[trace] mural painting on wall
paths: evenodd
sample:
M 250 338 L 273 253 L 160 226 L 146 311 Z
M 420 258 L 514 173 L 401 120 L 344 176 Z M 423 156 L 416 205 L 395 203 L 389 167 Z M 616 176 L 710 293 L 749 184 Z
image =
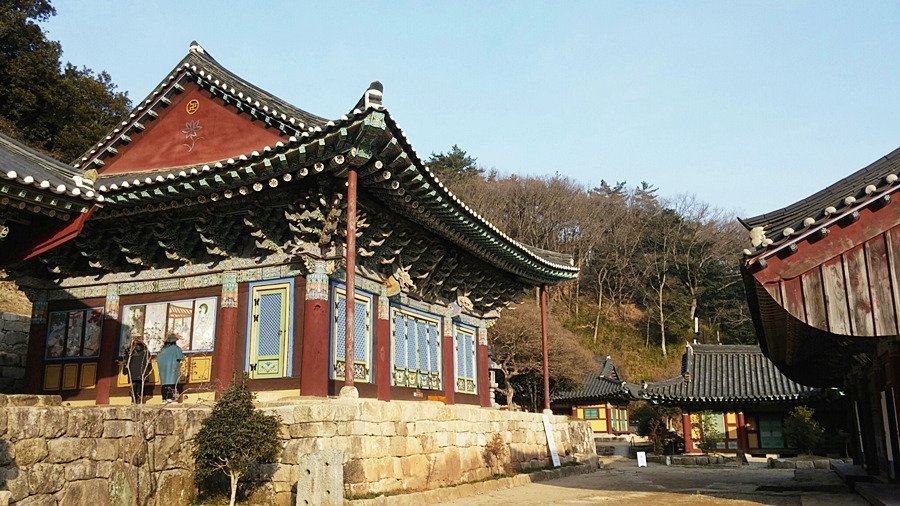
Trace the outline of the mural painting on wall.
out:
M 124 307 L 125 320 L 120 339 L 120 354 L 124 353 L 133 338 L 142 338 L 152 354 L 161 350 L 166 334 L 174 333 L 177 339 L 176 343 L 184 352 L 209 352 L 214 348 L 217 297 L 209 297 L 168 302 L 130 305 Z
M 52 359 L 76 357 L 92 357 L 99 354 L 101 328 L 103 316 L 102 309 L 94 308 L 85 310 L 57 311 L 50 313 L 47 335 L 45 355 L 47 359 Z
M 201 139 L 200 132 L 202 128 L 199 119 L 196 119 L 185 122 L 185 127 L 182 131 L 185 141 L 182 145 L 186 147 L 188 152 L 192 152 L 197 141 Z M 200 109 L 200 102 L 196 99 L 192 99 L 186 104 L 185 109 L 188 115 L 193 115 Z

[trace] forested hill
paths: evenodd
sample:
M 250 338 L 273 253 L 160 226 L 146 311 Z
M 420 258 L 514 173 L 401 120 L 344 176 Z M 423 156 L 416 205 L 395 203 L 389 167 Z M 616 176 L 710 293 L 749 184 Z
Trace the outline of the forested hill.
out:
M 685 342 L 694 339 L 694 316 L 699 318 L 700 339 L 706 342 L 755 343 L 738 266 L 746 235 L 733 214 L 687 196 L 665 199 L 658 196 L 657 188 L 646 182 L 635 184 L 602 182 L 594 188 L 562 176 L 526 177 L 484 170 L 471 155 L 454 145 L 448 152 L 433 154 L 428 165 L 455 193 L 511 237 L 530 245 L 573 255 L 581 271 L 579 278 L 552 290 L 552 312 L 576 337 L 578 342 L 596 355 L 612 355 L 624 376 L 633 381 L 657 379 L 677 373 Z M 502 339 L 500 324 L 491 339 Z

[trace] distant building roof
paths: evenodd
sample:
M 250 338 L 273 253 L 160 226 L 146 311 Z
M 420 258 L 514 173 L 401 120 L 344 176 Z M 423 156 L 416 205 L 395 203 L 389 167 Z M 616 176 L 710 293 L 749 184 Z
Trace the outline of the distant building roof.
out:
M 597 357 L 600 364 L 600 373 L 592 372 L 586 375 L 583 386 L 578 390 L 559 392 L 553 395 L 552 400 L 553 404 L 574 404 L 580 402 L 603 402 L 614 401 L 627 402 L 636 398 L 637 385 L 628 383 L 622 380 L 611 358 L 607 356 L 603 358 Z
M 772 402 L 798 402 L 821 395 L 821 390 L 796 383 L 784 376 L 756 345 L 718 345 L 688 344 L 682 359 L 682 375 L 675 378 L 646 384 L 641 390 L 640 396 L 655 403 L 684 406 L 693 405 L 738 404 Z

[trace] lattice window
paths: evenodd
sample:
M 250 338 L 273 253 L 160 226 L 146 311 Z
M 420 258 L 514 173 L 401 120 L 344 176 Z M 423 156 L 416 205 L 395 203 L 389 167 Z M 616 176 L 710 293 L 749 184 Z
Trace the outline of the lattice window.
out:
M 470 327 L 454 324 L 453 329 L 453 339 L 455 351 L 454 355 L 455 359 L 456 391 L 463 393 L 477 393 L 476 369 L 476 329 Z
M 354 359 L 355 381 L 371 382 L 372 317 L 372 309 L 373 297 L 363 292 L 357 291 L 355 295 L 354 318 Z M 335 286 L 333 291 L 332 346 L 333 363 L 332 368 L 332 379 L 344 379 L 346 356 L 346 293 L 344 288 Z
M 399 307 L 391 307 L 392 336 L 394 353 L 393 360 L 393 385 L 436 390 L 442 389 L 441 378 L 441 321 L 439 317 Z

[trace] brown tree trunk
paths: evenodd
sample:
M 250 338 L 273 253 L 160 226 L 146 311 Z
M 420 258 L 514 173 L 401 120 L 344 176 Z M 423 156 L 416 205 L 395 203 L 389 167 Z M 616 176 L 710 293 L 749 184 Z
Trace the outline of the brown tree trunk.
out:
M 661 348 L 664 357 L 667 357 L 664 309 L 664 290 L 666 275 L 664 274 L 658 289 L 659 324 L 661 340 Z

